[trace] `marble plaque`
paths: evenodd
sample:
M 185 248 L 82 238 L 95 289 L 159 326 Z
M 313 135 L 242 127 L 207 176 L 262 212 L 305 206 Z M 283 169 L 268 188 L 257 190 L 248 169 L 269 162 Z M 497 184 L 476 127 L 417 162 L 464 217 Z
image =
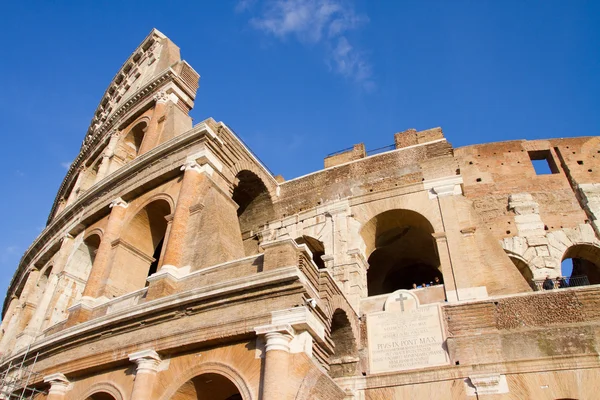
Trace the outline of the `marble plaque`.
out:
M 448 365 L 449 361 L 445 345 L 445 339 L 440 318 L 440 309 L 438 304 L 419 305 L 418 298 L 408 291 L 401 290 L 393 293 L 389 296 L 384 307 L 385 311 L 367 314 L 367 321 L 370 373 L 375 373 L 423 368 L 442 365 Z

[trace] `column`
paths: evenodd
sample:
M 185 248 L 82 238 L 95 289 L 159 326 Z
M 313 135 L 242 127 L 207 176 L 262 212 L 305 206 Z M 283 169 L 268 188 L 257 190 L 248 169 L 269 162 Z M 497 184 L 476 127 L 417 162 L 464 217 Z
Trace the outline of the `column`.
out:
M 44 377 L 44 382 L 51 385 L 46 400 L 61 400 L 65 399 L 66 393 L 70 388 L 70 383 L 67 378 L 62 373 L 57 373 Z
M 182 267 L 182 258 L 185 245 L 185 240 L 186 232 L 190 215 L 190 207 L 194 205 L 198 198 L 198 190 L 204 178 L 202 168 L 194 161 L 185 163 L 181 168 L 184 172 L 184 174 L 168 236 L 163 261 L 163 265 L 171 265 L 178 268 Z
M 263 326 L 255 328 L 255 332 L 259 335 L 264 335 L 265 341 L 264 370 L 264 374 L 262 380 L 262 400 L 292 400 L 294 396 L 289 392 L 288 387 L 285 383 L 288 379 L 290 364 L 290 342 L 293 338 L 294 330 L 288 323 L 281 325 L 273 325 Z
M 129 355 L 129 360 L 137 364 L 136 373 L 131 398 L 131 400 L 146 400 L 152 398 L 153 390 L 159 365 L 161 361 L 160 357 L 154 350 L 143 350 Z
M 154 96 L 155 104 L 153 115 L 143 139 L 138 155 L 141 155 L 149 151 L 158 145 L 160 137 L 160 133 L 159 125 L 160 121 L 165 115 L 167 101 L 169 101 L 169 96 L 164 91 L 160 91 Z
M 110 203 L 111 212 L 99 247 L 85 288 L 83 293 L 83 297 L 93 298 L 97 298 L 103 295 L 106 283 L 110 274 L 110 267 L 109 262 L 112 249 L 112 242 L 118 238 L 120 233 L 128 204 L 119 197 Z

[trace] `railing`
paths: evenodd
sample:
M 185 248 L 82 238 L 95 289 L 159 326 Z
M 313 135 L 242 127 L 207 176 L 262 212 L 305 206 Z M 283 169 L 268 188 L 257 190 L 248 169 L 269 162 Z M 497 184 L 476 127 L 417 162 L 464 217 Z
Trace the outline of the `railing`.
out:
M 390 145 L 366 151 L 367 156 L 369 156 L 381 153 L 388 151 L 395 150 L 396 148 L 395 144 L 391 144 L 393 145 Z
M 553 287 L 549 289 L 549 284 L 546 285 L 547 288 L 544 288 L 545 279 L 537 279 L 532 281 L 534 290 L 537 291 L 559 289 L 571 287 L 587 286 L 590 285 L 588 277 L 584 275 L 580 276 L 562 277 L 552 278 L 551 279 Z
M 330 157 L 336 155 L 351 151 L 355 148 L 354 147 L 350 147 L 331 153 L 330 153 L 325 157 Z

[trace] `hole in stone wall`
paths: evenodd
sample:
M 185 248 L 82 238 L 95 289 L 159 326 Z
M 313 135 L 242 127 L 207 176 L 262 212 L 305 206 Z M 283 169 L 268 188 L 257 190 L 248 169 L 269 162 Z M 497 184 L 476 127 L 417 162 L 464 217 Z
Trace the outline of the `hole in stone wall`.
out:
M 477 178 L 476 181 L 476 182 L 480 182 L 483 180 L 481 178 Z
M 585 163 L 581 160 L 579 160 L 578 159 L 577 164 L 582 165 Z
M 558 167 L 551 154 L 550 150 L 539 150 L 535 151 L 529 151 L 528 153 L 536 174 L 539 175 L 554 174 L 559 173 Z

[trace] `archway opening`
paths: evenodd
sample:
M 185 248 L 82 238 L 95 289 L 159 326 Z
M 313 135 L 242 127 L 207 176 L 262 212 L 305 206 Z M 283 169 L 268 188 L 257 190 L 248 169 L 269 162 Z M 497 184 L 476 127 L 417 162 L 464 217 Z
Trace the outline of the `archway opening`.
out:
M 324 244 L 319 240 L 309 236 L 304 235 L 294 240 L 298 245 L 306 244 L 312 254 L 312 259 L 316 266 L 320 269 L 325 268 L 325 264 L 322 257 L 325 253 L 324 248 Z
M 509 258 L 518 270 L 523 278 L 532 289 L 536 290 L 533 274 L 527 262 L 520 258 L 510 254 L 508 254 Z
M 101 240 L 100 236 L 97 234 L 93 234 L 83 240 L 82 250 L 86 256 L 88 262 L 89 268 L 93 265 Z
M 581 286 L 589 284 L 600 284 L 600 248 L 592 245 L 584 244 L 580 244 L 569 247 L 566 251 L 561 262 L 561 276 L 568 278 L 566 283 L 570 286 Z
M 184 383 L 171 398 L 171 400 L 242 400 L 243 398 L 239 390 L 235 384 L 225 376 L 214 373 L 207 373 L 198 376 Z
M 97 392 L 99 393 L 95 393 L 85 399 L 86 400 L 116 400 L 111 394 L 104 392 Z
M 361 233 L 367 249 L 369 268 L 367 275 L 368 295 L 372 296 L 388 293 L 401 289 L 412 289 L 414 284 L 419 287 L 443 283 L 443 276 L 440 270 L 440 263 L 436 244 L 432 235 L 434 231 L 432 226 L 426 218 L 420 214 L 409 210 L 391 210 L 380 214 L 373 218 L 362 228 Z
M 118 153 L 122 153 L 122 157 L 124 158 L 126 162 L 134 159 L 139 153 L 144 137 L 146 131 L 148 126 L 146 121 L 141 121 L 132 128 L 125 137 Z
M 330 376 L 334 378 L 346 376 L 352 376 L 356 375 L 359 360 L 356 342 L 349 319 L 345 311 L 338 309 L 333 314 L 331 326 L 331 339 L 334 346 L 333 352 L 329 360 L 330 368 L 329 372 Z
M 273 218 L 273 206 L 271 198 L 265 185 L 261 179 L 251 171 L 244 170 L 239 172 L 236 177 L 238 182 L 233 191 L 232 198 L 238 206 L 237 213 L 244 246 L 245 255 L 249 256 L 259 252 L 259 243 L 257 234 L 265 223 Z
M 119 241 L 119 245 L 114 262 L 117 267 L 127 265 L 127 270 L 116 271 L 127 275 L 127 291 L 135 290 L 145 286 L 147 277 L 157 271 L 160 265 L 164 241 L 168 222 L 166 217 L 171 214 L 170 204 L 165 200 L 160 199 L 152 202 L 147 205 L 134 216 L 125 229 Z

